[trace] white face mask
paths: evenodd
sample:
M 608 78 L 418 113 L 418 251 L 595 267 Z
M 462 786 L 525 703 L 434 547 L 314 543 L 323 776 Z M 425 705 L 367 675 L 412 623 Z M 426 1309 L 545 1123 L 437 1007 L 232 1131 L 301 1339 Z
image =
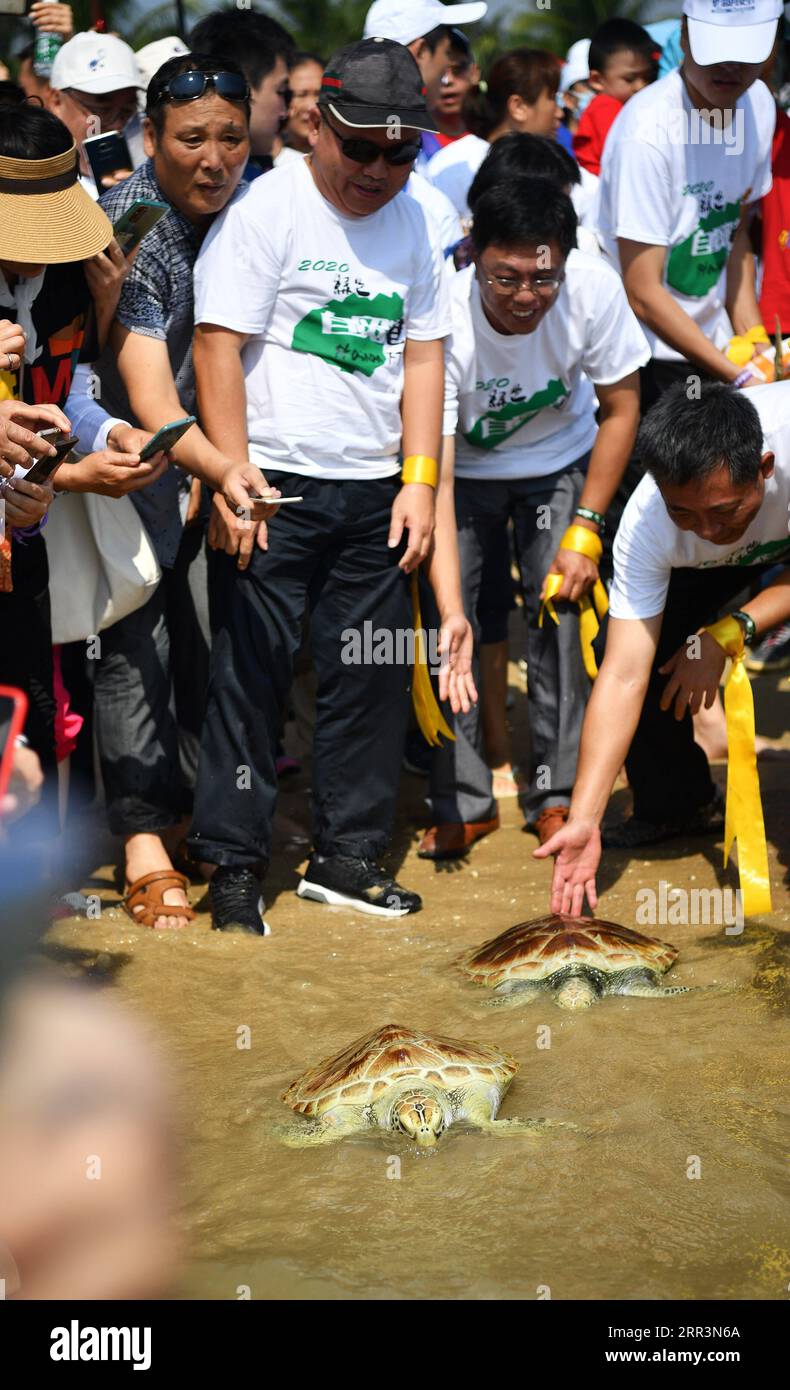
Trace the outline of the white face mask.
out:
M 577 119 L 579 119 L 596 95 L 595 91 L 589 90 L 582 93 L 577 97 L 575 115 Z

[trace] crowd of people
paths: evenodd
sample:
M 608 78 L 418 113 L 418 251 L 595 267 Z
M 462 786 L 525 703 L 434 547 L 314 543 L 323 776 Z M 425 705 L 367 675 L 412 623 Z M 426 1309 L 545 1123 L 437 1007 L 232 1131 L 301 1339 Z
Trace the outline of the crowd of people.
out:
M 458 858 L 499 827 L 499 800 L 519 795 L 540 856 L 554 858 L 554 908 L 595 907 L 602 818 L 621 767 L 633 790 L 633 816 L 603 833 L 603 845 L 629 847 L 723 829 L 724 809 L 707 760 L 727 748 L 719 688 L 728 654 L 758 671 L 790 666 L 790 382 L 788 117 L 777 101 L 786 48 L 781 0 L 734 6 L 687 0 L 676 24 L 645 27 L 615 16 L 563 55 L 524 46 L 500 53 L 481 73 L 474 42 L 485 1 L 373 0 L 360 38 L 329 55 L 301 51 L 276 19 L 246 8 L 222 9 L 136 53 L 119 35 L 74 31 L 70 6 L 41 0 L 30 12 L 36 33 L 54 36 L 49 65 L 36 41 L 14 54 L 0 97 L 0 683 L 27 696 L 25 730 L 8 738 L 11 778 L 0 812 L 7 844 L 54 843 L 80 796 L 94 797 L 123 848 L 118 877 L 127 914 L 147 928 L 180 928 L 193 919 L 189 881 L 208 880 L 213 927 L 265 935 L 264 892 L 289 704 L 304 672 L 312 733 L 312 851 L 298 896 L 388 917 L 419 911 L 421 900 L 385 867 L 403 764 L 427 776 L 433 818 L 417 850 L 427 860 Z M 531 751 L 511 750 L 506 719 L 508 628 L 516 587 L 523 608 Z M 353 634 L 421 631 L 441 634 L 433 668 L 372 653 L 349 659 Z M 62 435 L 75 442 L 51 472 Z

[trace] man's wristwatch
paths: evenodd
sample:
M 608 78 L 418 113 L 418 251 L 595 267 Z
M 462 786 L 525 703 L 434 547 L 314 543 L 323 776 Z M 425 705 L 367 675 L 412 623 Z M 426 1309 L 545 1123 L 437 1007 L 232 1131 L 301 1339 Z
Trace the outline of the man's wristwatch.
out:
M 737 620 L 743 628 L 745 643 L 750 646 L 753 644 L 756 634 L 756 624 L 753 618 L 747 613 L 741 610 L 737 610 L 730 615 Z

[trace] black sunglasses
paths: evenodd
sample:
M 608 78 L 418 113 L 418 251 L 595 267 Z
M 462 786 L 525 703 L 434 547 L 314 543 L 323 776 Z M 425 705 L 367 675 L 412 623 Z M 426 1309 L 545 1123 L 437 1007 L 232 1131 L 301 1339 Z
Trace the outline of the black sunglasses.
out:
M 322 111 L 322 118 L 340 144 L 343 155 L 351 161 L 363 165 L 375 163 L 378 158 L 383 157 L 386 163 L 395 166 L 402 166 L 415 162 L 422 147 L 422 139 L 395 144 L 388 148 L 380 146 L 372 141 L 356 137 L 344 138 Z
M 225 99 L 238 102 L 249 101 L 250 95 L 249 85 L 241 75 L 227 72 L 207 73 L 195 70 L 189 70 L 175 76 L 162 88 L 160 100 L 186 101 L 197 99 L 203 96 L 209 87 L 213 87 L 217 95 Z

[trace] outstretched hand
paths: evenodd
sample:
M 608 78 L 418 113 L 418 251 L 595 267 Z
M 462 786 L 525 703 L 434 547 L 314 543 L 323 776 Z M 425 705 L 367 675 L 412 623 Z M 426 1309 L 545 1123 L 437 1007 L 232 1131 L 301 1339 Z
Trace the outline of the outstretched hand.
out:
M 441 628 L 439 645 L 442 661 L 439 673 L 439 696 L 441 701 L 449 700 L 453 714 L 468 713 L 472 704 L 477 702 L 478 694 L 472 673 L 472 661 L 474 638 L 471 625 L 464 613 L 447 617 Z
M 595 879 L 601 856 L 601 838 L 597 823 L 589 820 L 569 820 L 555 835 L 533 852 L 533 857 L 540 859 L 556 856 L 551 891 L 551 911 L 578 916 L 582 914 L 585 893 L 591 909 L 595 911 L 598 901 Z

